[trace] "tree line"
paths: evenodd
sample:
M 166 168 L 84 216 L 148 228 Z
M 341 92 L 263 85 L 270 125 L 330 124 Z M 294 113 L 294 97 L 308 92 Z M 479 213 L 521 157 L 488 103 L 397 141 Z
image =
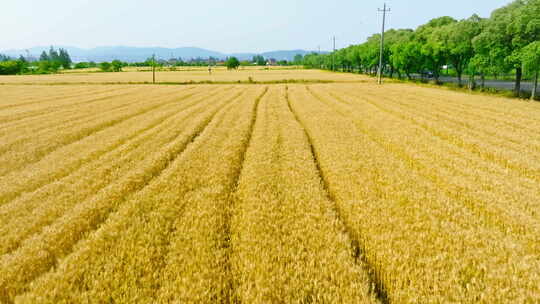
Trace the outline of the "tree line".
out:
M 19 58 L 15 59 L 5 55 L 0 55 L 0 75 L 5 75 L 26 74 L 30 73 L 41 74 L 52 73 L 56 72 L 60 69 L 70 69 L 72 64 L 71 58 L 67 50 L 61 48 L 57 50 L 53 47 L 51 47 L 48 52 L 44 51 L 40 54 L 39 60 L 32 60 L 21 55 Z
M 302 65 L 302 55 L 296 55 L 293 61 L 281 60 L 277 60 L 270 58 L 265 58 L 261 55 L 256 55 L 251 60 L 239 60 L 235 57 L 229 57 L 225 59 L 221 59 L 213 57 L 205 58 L 194 58 L 185 61 L 181 58 L 171 58 L 167 60 L 150 57 L 142 62 L 123 62 L 119 60 L 114 60 L 110 62 L 103 62 L 97 63 L 92 61 L 74 63 L 71 58 L 67 50 L 61 48 L 57 50 L 52 46 L 48 51 L 43 51 L 38 59 L 32 58 L 26 58 L 21 55 L 18 59 L 0 54 L 0 75 L 31 74 L 40 74 L 55 73 L 62 69 L 80 69 L 97 68 L 101 71 L 106 72 L 117 72 L 122 71 L 122 68 L 127 66 L 140 67 L 149 67 L 153 66 L 160 67 L 211 66 L 225 66 L 234 69 L 240 66 L 266 66 L 269 62 L 273 65 L 287 66 L 294 65 Z
M 265 58 L 261 55 L 256 55 L 250 60 L 244 60 L 240 61 L 237 57 L 232 56 L 225 59 L 220 59 L 215 57 L 201 58 L 195 58 L 185 61 L 181 58 L 171 58 L 167 60 L 163 59 L 157 59 L 150 57 L 141 62 L 131 62 L 131 63 L 114 60 L 111 62 L 103 62 L 99 63 L 91 62 L 80 62 L 74 65 L 74 69 L 94 68 L 98 68 L 102 71 L 107 72 L 116 72 L 121 71 L 123 67 L 151 67 L 155 66 L 160 68 L 167 67 L 174 69 L 174 67 L 195 67 L 218 66 L 224 66 L 230 69 L 236 69 L 241 66 L 267 66 L 268 62 L 274 65 L 287 66 L 298 65 L 302 65 L 302 55 L 296 55 L 293 61 L 281 60 L 278 61 L 271 58 Z
M 467 75 L 469 86 L 476 87 L 476 77 L 480 77 L 480 84 L 483 88 L 485 78 L 489 76 L 497 77 L 501 75 L 511 74 L 515 81 L 514 93 L 519 96 L 522 79 L 526 76 L 534 80 L 534 94 L 536 90 L 540 68 L 540 0 L 516 0 L 508 5 L 493 11 L 489 18 L 482 18 L 476 15 L 463 20 L 457 20 L 448 16 L 433 19 L 415 30 L 407 29 L 392 29 L 385 32 L 384 37 L 383 61 L 382 68 L 384 75 L 391 77 L 395 75 L 400 78 L 406 77 L 410 79 L 416 74 L 432 77 L 438 82 L 444 67 L 458 78 L 459 87 L 463 85 L 463 77 Z M 358 45 L 353 45 L 329 54 L 309 54 L 302 59 L 305 67 L 375 74 L 378 69 L 381 34 L 375 34 L 368 38 L 366 42 Z

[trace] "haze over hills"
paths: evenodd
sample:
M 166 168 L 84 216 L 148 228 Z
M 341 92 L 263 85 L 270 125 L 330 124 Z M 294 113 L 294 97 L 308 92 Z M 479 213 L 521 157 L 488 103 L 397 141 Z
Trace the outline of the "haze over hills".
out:
M 312 52 L 311 51 L 301 50 L 285 50 L 266 52 L 258 54 L 256 53 L 238 53 L 228 54 L 196 47 L 167 48 L 157 47 L 129 47 L 125 46 L 99 47 L 88 49 L 66 46 L 55 46 L 56 49 L 63 48 L 67 50 L 74 62 L 91 61 L 99 62 L 106 61 L 111 61 L 115 59 L 130 62 L 138 62 L 143 61 L 155 54 L 157 58 L 161 59 L 180 58 L 184 60 L 212 57 L 222 59 L 232 56 L 234 56 L 241 60 L 248 60 L 257 55 L 261 55 L 267 58 L 273 58 L 277 60 L 293 60 L 294 56 L 298 54 L 304 55 Z M 28 49 L 10 50 L 0 51 L 0 53 L 14 57 L 19 57 L 20 55 L 27 56 L 27 51 L 31 57 L 39 57 L 42 51 L 48 51 L 50 47 L 35 47 Z

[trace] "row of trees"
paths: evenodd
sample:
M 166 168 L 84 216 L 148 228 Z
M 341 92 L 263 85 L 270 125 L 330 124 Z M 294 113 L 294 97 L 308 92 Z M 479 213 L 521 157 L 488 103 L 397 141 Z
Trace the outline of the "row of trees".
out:
M 17 60 L 8 56 L 0 54 L 0 75 L 31 74 L 37 74 L 54 73 L 61 69 L 71 69 L 100 68 L 101 71 L 110 72 L 117 72 L 121 71 L 123 67 L 128 66 L 128 63 L 122 62 L 118 60 L 114 60 L 111 62 L 103 62 L 99 63 L 91 62 L 79 62 L 74 64 L 67 50 L 61 48 L 57 50 L 53 46 L 47 51 L 43 51 L 38 60 L 23 57 L 22 54 Z
M 124 66 L 127 66 L 127 63 L 124 63 L 118 60 L 114 60 L 111 62 L 102 62 L 99 64 L 99 68 L 104 72 L 120 72 Z
M 79 62 L 75 64 L 73 68 L 76 69 L 99 68 L 101 71 L 106 72 L 121 72 L 123 67 L 129 66 L 129 64 L 125 62 L 123 62 L 119 60 L 114 60 L 110 62 L 103 62 L 99 63 L 99 64 L 92 61 L 88 62 Z
M 271 58 L 267 59 L 263 56 L 262 55 L 258 55 L 254 56 L 251 62 L 250 62 L 252 65 L 265 66 L 270 62 L 271 63 L 275 63 L 275 64 L 284 66 L 289 65 L 302 65 L 303 61 L 303 57 L 301 54 L 297 54 L 292 61 L 282 60 L 277 61 L 277 60 Z
M 207 58 L 195 58 L 185 61 L 181 58 L 173 58 L 166 60 L 160 59 L 156 60 L 156 66 L 206 66 L 227 65 L 227 61 L 232 57 L 228 57 L 224 59 L 213 57 Z M 265 66 L 269 63 L 283 66 L 294 65 L 302 65 L 302 55 L 297 55 L 293 61 L 281 60 L 276 60 L 272 58 L 266 58 L 261 55 L 254 55 L 251 60 L 240 60 L 236 57 L 239 61 L 239 66 L 251 66 L 255 65 L 260 66 Z M 152 57 L 143 62 L 134 63 L 130 63 L 130 66 L 151 66 L 152 62 Z
M 146 67 L 154 66 L 159 67 L 170 66 L 174 67 L 179 66 L 215 66 L 219 65 L 226 66 L 231 69 L 235 69 L 241 66 L 250 66 L 255 65 L 266 66 L 269 61 L 260 55 L 254 56 L 252 60 L 239 61 L 236 57 L 232 57 L 228 58 L 224 61 L 215 57 L 190 59 L 189 61 L 183 61 L 182 58 L 172 58 L 168 60 L 159 59 L 155 60 L 151 57 L 143 62 L 128 63 L 117 60 L 110 62 L 103 62 L 99 63 L 93 62 L 83 62 L 73 63 L 68 52 L 61 48 L 57 51 L 52 46 L 48 52 L 44 51 L 40 56 L 39 60 L 30 60 L 26 59 L 22 56 L 18 59 L 14 59 L 8 56 L 0 54 L 0 75 L 36 73 L 40 74 L 57 72 L 60 69 L 75 69 L 98 68 L 102 71 L 107 72 L 120 72 L 122 68 L 127 66 Z M 285 60 L 277 61 L 270 59 L 270 63 L 284 66 L 291 65 L 301 65 L 303 60 L 302 55 L 297 55 L 293 61 L 289 61 Z
M 268 62 L 263 56 L 259 55 L 254 56 L 251 62 L 249 61 L 240 61 L 235 57 L 230 57 L 225 61 L 225 65 L 229 70 L 236 69 L 240 66 L 253 66 L 251 65 L 266 66 L 270 61 L 273 65 L 274 63 L 280 66 L 301 65 L 303 64 L 303 56 L 299 54 L 295 56 L 293 61 L 282 60 L 278 61 L 271 59 Z
M 386 75 L 411 78 L 413 74 L 432 75 L 438 83 L 443 66 L 450 67 L 457 77 L 461 87 L 463 75 L 469 76 L 469 85 L 474 86 L 476 77 L 480 76 L 482 85 L 485 77 L 491 75 L 495 77 L 509 73 L 515 76 L 515 94 L 519 95 L 523 75 L 529 76 L 537 82 L 540 66 L 540 0 L 515 0 L 510 4 L 494 11 L 489 18 L 481 18 L 476 15 L 459 21 L 449 17 L 442 17 L 434 19 L 414 30 L 406 29 L 385 31 L 385 46 L 383 52 L 383 70 Z M 335 70 L 339 68 L 345 71 L 357 71 L 365 73 L 374 73 L 378 70 L 381 34 L 377 34 L 370 37 L 365 43 L 348 47 L 326 55 L 316 53 L 305 56 L 303 62 L 305 66 Z
M 13 60 L 8 57 L 2 57 L 0 61 L 0 75 L 12 75 L 21 74 L 23 70 L 24 71 L 26 67 L 24 62 L 20 60 Z
M 61 68 L 66 69 L 70 69 L 72 64 L 71 58 L 67 50 L 60 48 L 58 51 L 51 47 L 48 52 L 43 51 L 40 56 L 39 60 L 41 65 L 45 66 L 52 71 L 56 71 Z
M 44 51 L 42 53 L 37 61 L 26 58 L 21 55 L 18 59 L 15 59 L 5 55 L 0 55 L 0 75 L 10 75 L 32 73 L 40 74 L 57 72 L 60 68 L 67 69 L 71 69 L 72 61 L 67 50 L 61 48 L 56 51 L 52 46 L 48 52 Z

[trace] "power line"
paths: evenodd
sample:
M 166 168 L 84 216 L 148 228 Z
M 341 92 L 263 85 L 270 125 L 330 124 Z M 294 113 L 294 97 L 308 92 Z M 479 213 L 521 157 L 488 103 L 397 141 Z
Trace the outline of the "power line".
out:
M 385 23 L 386 17 L 386 13 L 391 11 L 391 9 L 386 7 L 386 3 L 384 3 L 384 7 L 382 10 L 378 9 L 379 12 L 383 12 L 383 18 L 381 35 L 380 52 L 379 62 L 378 73 L 378 84 L 382 84 L 382 78 L 383 66 L 382 68 L 383 60 L 384 41 Z

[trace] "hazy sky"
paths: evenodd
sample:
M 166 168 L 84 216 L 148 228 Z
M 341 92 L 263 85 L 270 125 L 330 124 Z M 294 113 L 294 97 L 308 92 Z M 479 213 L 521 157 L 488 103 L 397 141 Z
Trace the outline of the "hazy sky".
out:
M 223 52 L 258 52 L 287 49 L 301 49 L 316 50 L 319 45 L 323 51 L 331 49 L 331 36 L 336 34 L 338 48 L 363 41 L 370 35 L 380 30 L 381 16 L 376 9 L 383 6 L 383 1 L 361 0 L 340 0 L 328 1 L 306 0 L 248 0 L 209 1 L 159 0 L 12 0 L 2 2 L 0 16 L 0 50 L 26 48 L 34 46 L 60 45 L 88 48 L 98 46 L 155 46 L 172 47 L 195 46 Z M 509 4 L 512 0 L 386 0 L 392 10 L 387 19 L 388 28 L 415 28 L 432 18 L 447 15 L 460 19 L 468 17 L 474 13 L 487 18 L 493 9 Z

